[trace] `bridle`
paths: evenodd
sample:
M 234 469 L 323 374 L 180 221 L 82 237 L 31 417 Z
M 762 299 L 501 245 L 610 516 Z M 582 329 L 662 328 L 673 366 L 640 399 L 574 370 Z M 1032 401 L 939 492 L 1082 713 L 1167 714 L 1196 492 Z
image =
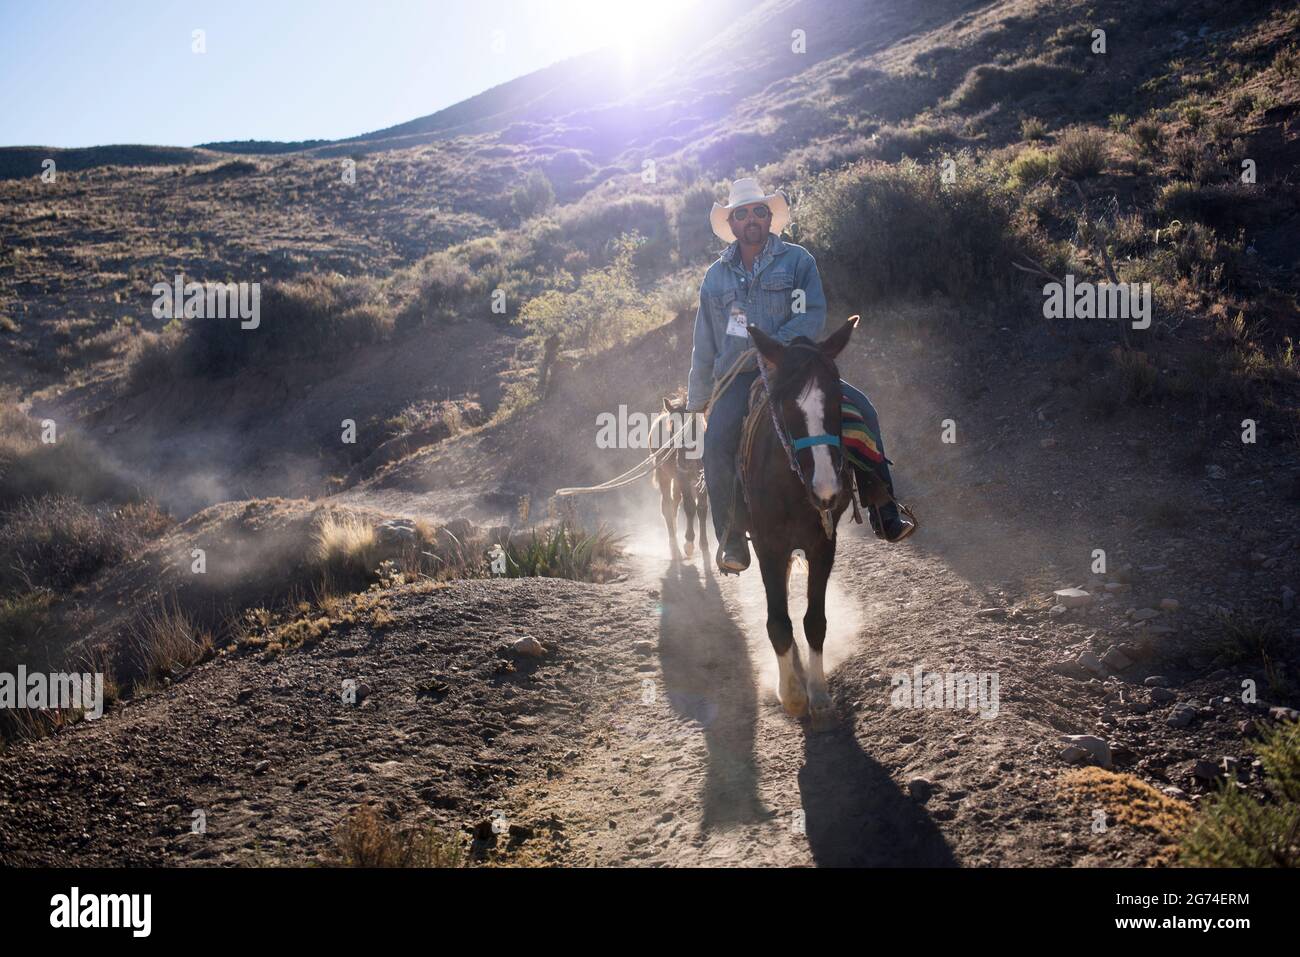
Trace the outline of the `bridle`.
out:
M 837 459 L 835 471 L 843 481 L 844 465 L 840 436 L 825 433 L 792 439 L 778 410 L 771 388 L 764 360 L 760 356 L 758 364 L 774 429 L 786 454 L 788 464 L 804 488 L 810 504 L 818 513 L 824 533 L 828 539 L 833 538 L 834 530 L 833 507 L 822 507 L 817 501 L 797 457 L 798 451 L 820 445 L 827 445 L 837 450 L 833 457 Z M 791 343 L 786 349 L 802 349 L 821 353 L 818 346 L 802 343 Z

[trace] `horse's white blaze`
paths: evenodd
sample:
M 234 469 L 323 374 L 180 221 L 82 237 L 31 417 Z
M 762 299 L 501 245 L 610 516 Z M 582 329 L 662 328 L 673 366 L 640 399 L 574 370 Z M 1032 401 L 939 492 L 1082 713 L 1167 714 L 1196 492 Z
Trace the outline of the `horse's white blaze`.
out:
M 829 445 L 816 445 L 811 447 L 814 464 L 814 469 L 811 485 L 813 493 L 824 501 L 828 501 L 836 496 L 840 491 L 839 478 L 833 466 Z M 827 434 L 825 419 L 825 395 L 816 385 L 810 384 L 797 401 L 805 419 L 808 435 L 812 436 Z

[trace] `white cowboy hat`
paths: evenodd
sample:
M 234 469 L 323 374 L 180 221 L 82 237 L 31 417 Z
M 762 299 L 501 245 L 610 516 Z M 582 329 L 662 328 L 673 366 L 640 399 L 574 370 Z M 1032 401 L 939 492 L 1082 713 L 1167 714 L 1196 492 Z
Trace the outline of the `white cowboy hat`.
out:
M 742 178 L 731 183 L 727 206 L 722 206 L 715 202 L 710 214 L 710 221 L 715 235 L 728 244 L 735 240 L 729 221 L 730 212 L 737 207 L 751 204 L 762 203 L 767 205 L 771 211 L 770 232 L 778 236 L 790 222 L 789 206 L 782 193 L 764 194 L 755 178 Z

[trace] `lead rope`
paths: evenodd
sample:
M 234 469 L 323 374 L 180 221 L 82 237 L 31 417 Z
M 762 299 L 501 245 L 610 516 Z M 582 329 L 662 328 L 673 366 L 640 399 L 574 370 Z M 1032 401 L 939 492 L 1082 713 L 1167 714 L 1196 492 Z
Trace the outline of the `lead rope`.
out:
M 587 487 L 569 487 L 557 489 L 554 495 L 559 497 L 608 491 L 629 485 L 655 470 L 667 457 L 666 453 L 683 445 L 675 435 L 674 441 L 654 452 L 631 469 L 603 483 Z M 739 374 L 742 367 L 747 360 L 757 355 L 757 350 L 751 347 L 741 354 L 729 369 L 716 383 L 704 410 L 706 414 Z M 657 425 L 668 413 L 661 413 L 650 425 L 651 435 Z

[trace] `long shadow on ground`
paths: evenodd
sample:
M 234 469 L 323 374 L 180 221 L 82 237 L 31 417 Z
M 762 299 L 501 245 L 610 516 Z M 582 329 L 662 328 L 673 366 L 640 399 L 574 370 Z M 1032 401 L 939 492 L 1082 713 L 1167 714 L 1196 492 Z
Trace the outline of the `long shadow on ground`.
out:
M 764 806 L 759 796 L 756 751 L 758 695 L 745 633 L 728 613 L 715 576 L 688 564 L 676 564 L 662 578 L 659 653 L 665 687 L 675 713 L 703 725 L 708 757 L 702 830 L 770 819 L 774 812 Z M 863 751 L 850 725 L 826 732 L 807 732 L 804 763 L 798 777 L 807 836 L 815 862 L 821 866 L 956 866 L 952 852 L 932 819 L 895 785 L 888 772 Z
M 708 754 L 708 767 L 703 799 L 702 830 L 771 818 L 773 812 L 764 807 L 759 797 L 755 747 L 758 701 L 745 634 L 728 614 L 715 577 L 690 565 L 677 563 L 664 576 L 661 587 L 662 608 L 659 645 L 660 664 L 670 702 L 675 712 L 702 725 Z
M 863 751 L 850 725 L 822 733 L 808 732 L 805 741 L 805 763 L 798 774 L 806 832 L 817 866 L 864 867 L 944 867 L 957 865 L 952 852 L 932 819 L 895 785 L 888 772 Z

